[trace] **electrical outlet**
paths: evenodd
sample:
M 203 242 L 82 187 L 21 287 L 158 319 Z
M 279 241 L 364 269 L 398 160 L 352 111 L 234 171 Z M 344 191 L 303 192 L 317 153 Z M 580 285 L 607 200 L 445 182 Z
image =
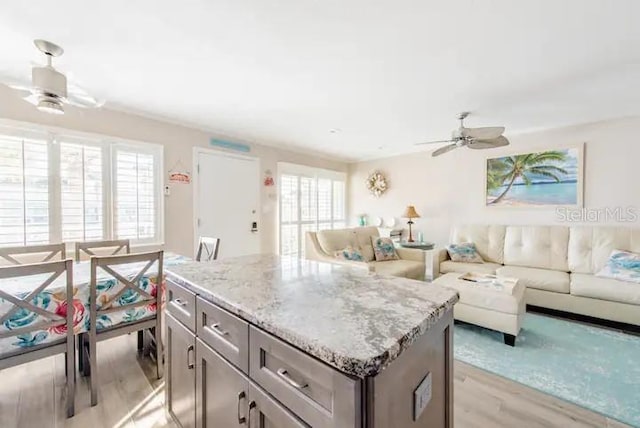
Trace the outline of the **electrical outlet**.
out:
M 414 391 L 414 412 L 413 418 L 416 422 L 420 416 L 429 403 L 431 399 L 432 395 L 432 378 L 431 373 L 428 373 Z

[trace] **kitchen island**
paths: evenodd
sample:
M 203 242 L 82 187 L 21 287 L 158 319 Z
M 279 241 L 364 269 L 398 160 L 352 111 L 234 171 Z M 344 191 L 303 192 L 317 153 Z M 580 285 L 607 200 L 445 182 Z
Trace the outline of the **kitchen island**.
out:
M 206 263 L 190 262 L 167 269 L 167 411 L 182 427 L 307 427 L 453 427 L 452 309 L 459 297 L 455 291 L 414 280 L 377 275 L 362 269 L 271 255 L 253 255 Z

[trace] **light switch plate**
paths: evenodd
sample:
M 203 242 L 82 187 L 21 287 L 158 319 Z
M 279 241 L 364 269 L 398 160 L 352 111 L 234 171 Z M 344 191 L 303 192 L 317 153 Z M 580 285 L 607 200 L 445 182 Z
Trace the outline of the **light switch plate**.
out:
M 414 405 L 413 407 L 414 411 L 413 420 L 417 421 L 420 416 L 429 403 L 431 399 L 432 395 L 432 378 L 431 373 L 428 373 L 414 391 Z

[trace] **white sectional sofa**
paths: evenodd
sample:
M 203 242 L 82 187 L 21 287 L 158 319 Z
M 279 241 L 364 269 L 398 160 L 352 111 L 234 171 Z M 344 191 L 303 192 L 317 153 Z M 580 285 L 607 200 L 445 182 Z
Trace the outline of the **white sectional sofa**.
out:
M 480 272 L 518 278 L 526 288 L 525 297 L 526 303 L 530 305 L 634 325 L 640 327 L 640 284 L 595 276 L 605 265 L 612 251 L 616 249 L 640 253 L 640 229 L 627 227 L 549 226 L 468 225 L 453 227 L 449 243 L 474 242 L 485 263 L 461 263 L 450 261 L 446 249 L 437 251 L 434 266 L 436 275 L 451 272 Z
M 380 274 L 387 275 L 405 277 L 419 280 L 423 280 L 425 275 L 425 257 L 422 251 L 414 249 L 395 248 L 400 260 L 382 261 L 375 261 L 371 237 L 379 237 L 378 227 L 358 227 L 343 229 L 325 230 L 317 232 L 306 232 L 305 251 L 307 259 L 365 268 Z M 335 252 L 343 249 L 348 246 L 359 247 L 365 259 L 365 262 L 340 260 L 334 256 Z

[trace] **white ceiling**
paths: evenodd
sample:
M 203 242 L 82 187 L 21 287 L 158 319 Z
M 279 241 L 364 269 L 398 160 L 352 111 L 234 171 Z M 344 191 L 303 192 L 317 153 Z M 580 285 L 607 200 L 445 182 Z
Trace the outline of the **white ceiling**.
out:
M 439 0 L 201 0 L 197 1 L 115 0 L 101 2 L 81 0 L 14 0 L 0 3 L 0 73 L 10 74 L 28 68 L 29 61 L 40 58 L 31 41 L 43 37 L 62 45 L 66 51 L 58 64 L 94 95 L 107 99 L 109 108 L 135 111 L 180 122 L 249 141 L 313 149 L 348 161 L 416 150 L 413 143 L 449 137 L 458 111 L 473 110 L 468 126 L 505 125 L 510 133 L 640 114 L 640 1 L 636 0 Z

